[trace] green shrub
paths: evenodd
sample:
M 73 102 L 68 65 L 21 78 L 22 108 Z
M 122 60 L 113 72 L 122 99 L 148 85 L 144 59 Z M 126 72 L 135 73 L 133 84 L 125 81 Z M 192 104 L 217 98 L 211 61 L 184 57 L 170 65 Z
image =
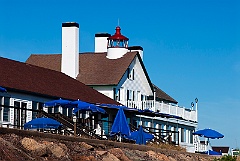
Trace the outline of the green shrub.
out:
M 223 157 L 216 159 L 215 157 L 214 161 L 236 161 L 237 159 L 237 157 L 236 156 L 226 155 L 228 156 L 223 156 Z

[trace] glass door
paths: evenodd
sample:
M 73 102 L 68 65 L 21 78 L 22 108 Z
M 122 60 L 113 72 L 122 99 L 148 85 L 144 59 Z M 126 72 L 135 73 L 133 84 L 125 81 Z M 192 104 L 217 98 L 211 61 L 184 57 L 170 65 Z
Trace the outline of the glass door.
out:
M 16 128 L 20 128 L 20 102 L 16 101 L 14 101 L 14 125 Z
M 21 130 L 26 122 L 27 114 L 27 103 L 19 101 L 14 101 L 14 126 L 17 128 L 21 128 Z
M 21 114 L 21 125 L 20 125 L 23 130 L 24 123 L 25 124 L 26 123 L 27 113 L 26 111 L 27 107 L 27 103 L 23 102 L 21 102 L 21 110 L 20 108 Z

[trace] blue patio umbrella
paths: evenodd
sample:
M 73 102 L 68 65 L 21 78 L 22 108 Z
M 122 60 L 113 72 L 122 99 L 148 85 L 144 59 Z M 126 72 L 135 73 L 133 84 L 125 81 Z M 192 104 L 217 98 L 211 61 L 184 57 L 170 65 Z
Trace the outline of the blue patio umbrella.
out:
M 76 101 L 71 102 L 69 105 L 66 106 L 70 106 L 74 107 L 73 113 L 77 113 L 79 111 L 90 111 L 94 113 L 100 113 L 105 114 L 106 112 L 105 110 L 93 104 L 78 100 Z
M 62 127 L 62 124 L 55 120 L 54 119 L 42 117 L 43 118 L 37 118 L 30 121 L 24 124 L 24 129 L 58 129 L 61 125 Z
M 214 150 L 210 150 L 206 153 L 209 155 L 220 155 L 221 157 L 222 153 L 221 152 L 213 151 Z
M 131 134 L 129 138 L 130 139 L 135 140 L 137 144 L 142 144 L 146 145 L 146 142 L 153 139 L 154 137 L 155 136 L 144 131 L 142 126 L 140 126 L 138 131 L 131 132 Z
M 214 130 L 209 128 L 210 129 L 207 129 L 199 130 L 193 133 L 193 135 L 204 136 L 202 137 L 208 138 L 208 143 L 209 143 L 209 138 L 214 139 L 218 138 L 216 139 L 223 138 L 224 136 L 224 135 Z M 210 156 L 210 152 L 212 151 L 208 150 L 207 152 Z M 208 147 L 209 144 L 208 144 L 207 144 Z
M 129 136 L 131 135 L 131 133 L 126 117 L 124 113 L 123 108 L 119 108 L 118 112 L 115 118 L 111 129 L 111 133 L 109 134 L 114 135 L 120 135 L 120 140 L 121 142 L 121 137 L 122 135 Z
M 207 129 L 199 130 L 193 133 L 193 135 L 197 135 L 202 136 L 206 138 L 216 139 L 217 137 L 217 139 L 225 137 L 224 136 L 224 135 L 214 130 L 209 128 L 210 129 Z
M 61 99 L 56 100 L 48 101 L 50 102 L 45 102 L 44 105 L 45 107 L 60 106 L 64 107 L 70 103 L 71 101 L 63 99 L 59 98 Z
M 8 91 L 4 88 L 0 86 L 0 92 L 6 92 Z
M 118 109 L 123 108 L 123 110 L 129 111 L 133 111 L 136 112 L 139 110 L 135 108 L 130 108 L 126 106 L 111 104 L 100 104 L 100 106 L 111 108 Z

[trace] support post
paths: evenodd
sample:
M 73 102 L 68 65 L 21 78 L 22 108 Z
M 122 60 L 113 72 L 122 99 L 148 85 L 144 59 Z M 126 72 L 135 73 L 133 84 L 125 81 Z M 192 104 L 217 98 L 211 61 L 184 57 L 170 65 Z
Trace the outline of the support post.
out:
M 196 122 L 198 122 L 198 99 L 196 97 L 195 101 L 196 105 Z
M 77 120 L 76 116 L 73 116 L 74 128 L 74 136 L 76 137 L 77 136 L 76 133 L 76 122 Z

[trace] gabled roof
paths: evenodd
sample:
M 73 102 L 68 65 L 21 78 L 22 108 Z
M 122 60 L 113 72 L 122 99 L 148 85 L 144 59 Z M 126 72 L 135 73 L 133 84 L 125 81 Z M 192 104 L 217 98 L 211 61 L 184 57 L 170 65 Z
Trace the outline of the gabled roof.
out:
M 79 54 L 79 74 L 76 79 L 87 85 L 117 85 L 126 71 L 130 64 L 133 60 L 134 59 L 138 52 L 129 52 L 122 57 L 123 58 L 115 59 L 110 59 L 106 58 L 106 53 L 83 53 Z M 61 54 L 55 54 L 45 55 L 42 54 L 38 55 L 31 55 L 26 62 L 35 65 L 47 68 L 58 71 L 61 71 Z
M 177 104 L 178 102 L 170 96 L 155 85 L 153 84 L 154 89 L 155 89 L 157 99 L 158 97 L 160 101 L 165 101 L 166 103 L 166 101 L 170 103 L 174 103 Z
M 5 87 L 9 91 L 16 91 L 35 95 L 39 95 L 47 97 L 52 97 L 68 99 L 75 100 L 80 99 L 80 100 L 92 103 L 98 103 L 119 104 L 117 102 L 102 94 L 80 82 L 60 72 L 44 68 L 37 66 L 8 59 L 0 57 L 0 86 Z M 51 65 L 53 62 L 57 62 L 59 60 L 54 60 L 45 59 L 51 61 L 47 63 Z
M 106 56 L 107 53 L 96 53 L 84 54 L 80 54 L 80 71 L 78 76 L 77 79 L 82 82 L 88 85 L 117 85 L 133 60 L 138 52 L 128 52 L 122 57 L 118 59 L 108 59 Z
M 83 53 L 79 54 L 79 68 L 80 70 L 77 79 L 84 84 L 92 86 L 97 85 L 117 85 L 126 71 L 133 60 L 137 56 L 141 64 L 146 75 L 148 81 L 151 88 L 155 87 L 156 91 L 156 96 L 161 100 L 166 101 L 172 103 L 177 103 L 177 101 L 175 100 L 156 86 L 154 86 L 151 82 L 142 60 L 138 52 L 128 52 L 122 57 L 118 59 L 108 59 L 106 56 L 107 53 Z M 61 71 L 61 54 L 32 54 L 26 62 L 35 65 L 47 68 L 58 71 Z

